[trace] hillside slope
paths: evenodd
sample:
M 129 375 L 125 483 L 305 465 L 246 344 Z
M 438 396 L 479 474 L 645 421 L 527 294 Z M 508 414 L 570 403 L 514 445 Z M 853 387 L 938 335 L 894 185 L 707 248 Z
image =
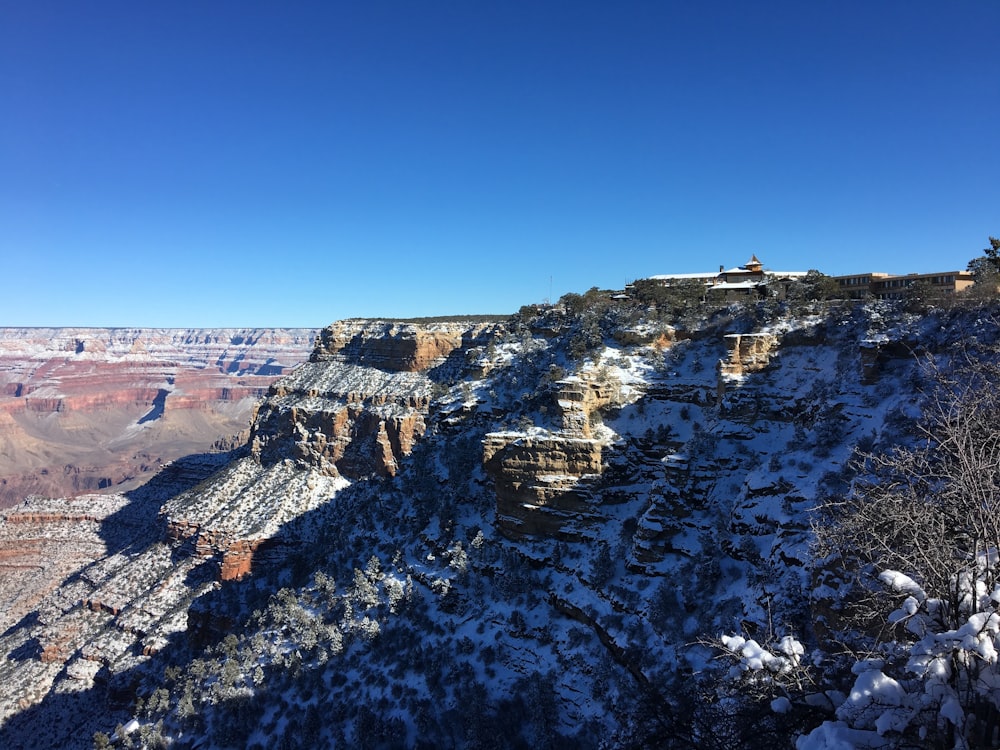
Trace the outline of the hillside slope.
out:
M 165 478 L 86 513 L 68 512 L 69 500 L 6 513 L 0 534 L 27 537 L 43 515 L 63 513 L 59 534 L 104 549 L 103 557 L 74 571 L 38 601 L 22 602 L 0 636 L 0 743 L 5 747 L 88 747 L 94 732 L 118 733 L 123 743 L 180 747 L 729 747 L 785 743 L 823 718 L 782 712 L 722 690 L 727 667 L 718 663 L 718 636 L 731 633 L 772 640 L 793 634 L 809 649 L 823 645 L 819 623 L 828 607 L 811 561 L 811 514 L 818 504 L 848 490 L 851 456 L 906 441 L 918 412 L 923 376 L 915 354 L 945 355 L 957 341 L 996 341 L 997 324 L 982 309 L 934 311 L 917 317 L 886 306 L 762 304 L 715 309 L 684 325 L 634 306 L 522 314 L 503 324 L 346 321 L 324 330 L 309 363 L 273 385 L 257 411 L 247 451 L 198 484 Z

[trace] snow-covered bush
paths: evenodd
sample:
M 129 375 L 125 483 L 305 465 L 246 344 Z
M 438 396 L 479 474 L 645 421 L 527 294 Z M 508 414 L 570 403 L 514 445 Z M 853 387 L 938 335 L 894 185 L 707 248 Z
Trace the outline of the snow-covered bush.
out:
M 913 427 L 917 439 L 886 454 L 866 456 L 852 494 L 841 503 L 830 506 L 816 530 L 825 565 L 841 568 L 840 580 L 850 587 L 852 605 L 843 609 L 842 631 L 882 628 L 871 644 L 877 662 L 861 660 L 855 667 L 854 687 L 838 708 L 835 720 L 821 726 L 800 744 L 808 748 L 829 747 L 837 738 L 856 744 L 884 744 L 890 737 L 957 747 L 994 747 L 1000 736 L 1000 672 L 997 667 L 1000 585 L 997 557 L 1000 546 L 1000 428 L 1000 367 L 995 350 L 977 350 L 971 345 L 945 362 L 928 360 L 923 374 L 932 385 L 922 405 L 923 418 Z M 899 597 L 895 609 L 885 608 L 875 579 Z
M 740 678 L 747 684 L 771 694 L 778 694 L 774 702 L 780 709 L 789 704 L 791 693 L 802 693 L 811 680 L 802 662 L 805 650 L 802 644 L 789 634 L 770 647 L 763 646 L 755 640 L 736 635 L 720 637 L 721 647 L 732 656 L 735 663 L 729 676 Z
M 829 503 L 821 510 L 815 527 L 819 556 L 847 571 L 859 571 L 861 585 L 871 584 L 880 570 L 898 570 L 919 582 L 929 597 L 942 601 L 942 616 L 954 627 L 959 627 L 967 614 L 959 587 L 966 576 L 986 576 L 984 583 L 990 591 L 997 580 L 991 566 L 984 570 L 980 561 L 1000 548 L 1000 427 L 1000 365 L 997 351 L 968 351 L 957 353 L 950 362 L 928 361 L 924 372 L 931 386 L 922 406 L 923 417 L 908 429 L 916 438 L 884 454 L 866 454 L 856 467 L 858 474 L 853 491 L 841 501 Z
M 997 748 L 1000 738 L 1000 434 L 1000 350 L 979 345 L 970 337 L 964 348 L 925 362 L 919 380 L 925 387 L 918 420 L 905 415 L 896 434 L 904 436 L 891 451 L 864 454 L 851 468 L 852 488 L 841 497 L 829 497 L 814 518 L 813 633 L 803 633 L 817 646 L 808 660 L 779 643 L 763 645 L 739 636 L 726 636 L 718 645 L 735 666 L 731 672 L 745 701 L 768 702 L 775 713 L 801 713 L 805 730 L 796 745 L 801 750 L 865 747 Z M 810 725 L 807 711 L 825 712 L 825 718 Z
M 831 750 L 835 748 L 944 747 L 960 749 L 995 747 L 1000 739 L 1000 613 L 1000 584 L 987 590 L 984 580 L 995 577 L 996 556 L 982 558 L 977 565 L 979 576 L 957 575 L 953 585 L 963 601 L 961 626 L 950 628 L 947 603 L 928 596 L 912 578 L 897 571 L 885 570 L 878 578 L 898 599 L 898 607 L 886 616 L 892 635 L 852 665 L 848 690 L 839 692 L 826 675 L 809 663 L 802 643 L 788 635 L 766 646 L 741 636 L 722 636 L 718 646 L 731 660 L 729 678 L 738 684 L 742 695 L 758 702 L 768 702 L 772 711 L 783 715 L 793 711 L 826 713 L 827 719 L 797 740 L 797 750 Z M 817 653 L 811 656 L 818 663 L 824 655 Z
M 798 741 L 798 750 L 820 750 L 833 747 L 873 747 L 922 745 L 961 748 L 996 747 L 1000 736 L 1000 669 L 997 656 L 1000 651 L 1000 585 L 987 590 L 985 580 L 995 578 L 996 558 L 983 556 L 975 565 L 978 575 L 956 574 L 953 585 L 962 602 L 959 627 L 948 627 L 953 618 L 945 601 L 929 597 L 913 579 L 897 571 L 884 571 L 878 578 L 901 597 L 900 606 L 888 615 L 888 622 L 895 627 L 895 638 L 880 645 L 884 659 L 861 660 L 852 669 L 856 677 L 850 691 L 836 709 L 835 716 Z

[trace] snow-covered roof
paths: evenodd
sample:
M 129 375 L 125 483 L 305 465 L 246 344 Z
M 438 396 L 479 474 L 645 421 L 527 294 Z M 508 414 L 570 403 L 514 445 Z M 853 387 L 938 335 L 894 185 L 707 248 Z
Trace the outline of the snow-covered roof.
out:
M 770 277 L 786 277 L 795 278 L 807 276 L 808 271 L 774 271 L 770 270 L 756 271 L 751 271 L 743 267 L 739 267 L 721 272 L 721 274 L 742 274 L 747 275 L 751 274 L 755 275 L 761 273 Z
M 740 266 L 716 272 L 660 274 L 648 277 L 648 280 L 661 281 L 702 280 L 710 281 L 724 275 L 751 275 L 759 278 L 760 274 L 770 277 L 789 278 L 800 278 L 807 275 L 808 271 L 789 271 L 751 270 L 744 266 Z
M 694 273 L 686 273 L 664 274 L 656 275 L 648 277 L 651 280 L 698 280 L 714 278 L 718 273 L 713 271 L 714 272 Z

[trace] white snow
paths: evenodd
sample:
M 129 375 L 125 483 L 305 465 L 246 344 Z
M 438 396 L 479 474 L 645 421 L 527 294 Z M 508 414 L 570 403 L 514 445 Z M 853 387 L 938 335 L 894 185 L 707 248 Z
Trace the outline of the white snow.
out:
M 887 585 L 897 592 L 909 594 L 910 596 L 922 601 L 926 599 L 926 595 L 922 588 L 910 577 L 898 571 L 886 570 L 879 575 L 879 580 Z

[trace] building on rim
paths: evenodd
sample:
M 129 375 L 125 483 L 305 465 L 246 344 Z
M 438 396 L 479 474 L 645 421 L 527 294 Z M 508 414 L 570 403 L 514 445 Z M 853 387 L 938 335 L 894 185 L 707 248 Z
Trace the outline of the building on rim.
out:
M 843 295 L 849 299 L 866 299 L 873 298 L 886 300 L 903 298 L 906 290 L 916 284 L 924 284 L 933 292 L 946 295 L 952 295 L 966 290 L 973 286 L 974 282 L 973 274 L 968 271 L 940 271 L 931 273 L 898 275 L 882 273 L 866 273 L 832 277 L 838 284 Z
M 667 274 L 652 276 L 647 279 L 668 287 L 683 284 L 697 283 L 703 285 L 705 298 L 737 301 L 749 299 L 786 298 L 792 285 L 806 276 L 808 271 L 773 271 L 765 269 L 755 254 L 743 265 L 728 269 L 721 265 L 718 272 Z M 854 300 L 875 299 L 889 300 L 902 298 L 913 284 L 925 285 L 931 292 L 943 295 L 953 295 L 973 287 L 974 279 L 972 272 L 953 270 L 919 274 L 891 274 L 879 272 L 866 272 L 831 277 L 838 285 L 841 298 Z
M 806 271 L 772 271 L 764 269 L 762 263 L 755 254 L 743 265 L 728 269 L 721 265 L 718 272 L 712 272 L 656 275 L 647 278 L 666 286 L 673 286 L 678 284 L 696 282 L 704 285 L 706 297 L 737 301 L 750 298 L 757 299 L 772 297 L 785 298 L 792 283 L 805 277 Z

